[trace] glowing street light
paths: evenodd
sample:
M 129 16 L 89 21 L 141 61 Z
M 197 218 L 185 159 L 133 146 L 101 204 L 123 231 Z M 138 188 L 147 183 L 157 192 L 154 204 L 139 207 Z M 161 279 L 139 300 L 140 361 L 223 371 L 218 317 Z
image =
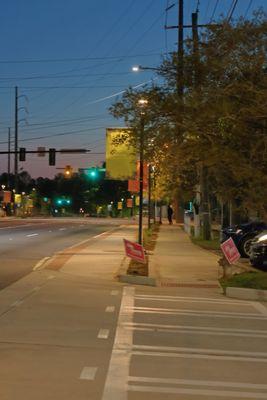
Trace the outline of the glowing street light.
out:
M 133 72 L 139 72 L 143 70 L 152 70 L 159 71 L 159 68 L 153 67 L 146 67 L 139 65 L 137 66 L 133 66 L 132 69 Z

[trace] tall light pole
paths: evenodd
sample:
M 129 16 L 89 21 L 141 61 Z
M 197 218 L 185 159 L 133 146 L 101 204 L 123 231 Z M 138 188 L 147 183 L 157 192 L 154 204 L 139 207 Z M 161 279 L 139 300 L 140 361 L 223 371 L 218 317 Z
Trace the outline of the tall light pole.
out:
M 17 193 L 18 185 L 18 88 L 16 85 L 15 90 L 15 127 L 14 132 L 15 136 L 14 141 L 14 152 L 15 150 L 14 159 L 14 165 L 15 185 L 15 190 Z
M 139 152 L 140 161 L 139 164 L 139 216 L 138 237 L 138 243 L 142 245 L 142 228 L 143 206 L 143 181 L 144 173 L 143 175 L 144 161 L 144 123 L 145 125 L 144 116 L 144 111 L 141 110 L 140 128 L 139 139 L 139 147 L 140 145 Z M 144 99 L 140 99 L 137 104 L 142 108 L 146 106 L 148 102 L 148 101 Z

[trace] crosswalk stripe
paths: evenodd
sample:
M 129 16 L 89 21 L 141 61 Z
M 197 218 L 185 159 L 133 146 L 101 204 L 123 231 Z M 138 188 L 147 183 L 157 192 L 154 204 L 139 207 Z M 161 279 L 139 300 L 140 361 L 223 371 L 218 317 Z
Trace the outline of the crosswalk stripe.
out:
M 187 395 L 206 396 L 228 397 L 246 399 L 254 399 L 252 400 L 261 399 L 267 399 L 267 393 L 251 392 L 245 392 L 220 390 L 198 389 L 174 388 L 170 387 L 146 386 L 128 385 L 128 390 L 131 391 L 142 392 L 153 393 L 151 392 L 158 393 L 183 394 Z

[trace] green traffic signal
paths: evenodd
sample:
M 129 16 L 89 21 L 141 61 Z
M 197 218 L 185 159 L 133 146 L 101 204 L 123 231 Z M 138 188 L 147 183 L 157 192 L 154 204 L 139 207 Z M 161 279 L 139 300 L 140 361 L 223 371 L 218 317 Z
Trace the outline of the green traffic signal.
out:
M 69 205 L 71 204 L 71 199 L 69 198 L 57 198 L 55 201 L 56 205 L 60 206 Z
M 98 170 L 95 168 L 90 168 L 86 170 L 86 173 L 89 178 L 94 179 L 98 177 Z

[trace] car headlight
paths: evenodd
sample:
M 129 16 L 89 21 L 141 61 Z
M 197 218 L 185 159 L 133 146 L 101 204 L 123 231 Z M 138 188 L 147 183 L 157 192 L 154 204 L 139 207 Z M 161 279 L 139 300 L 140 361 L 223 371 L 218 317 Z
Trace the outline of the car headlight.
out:
M 258 238 L 258 242 L 266 241 L 267 239 L 267 234 L 266 234 L 262 235 L 262 236 Z

